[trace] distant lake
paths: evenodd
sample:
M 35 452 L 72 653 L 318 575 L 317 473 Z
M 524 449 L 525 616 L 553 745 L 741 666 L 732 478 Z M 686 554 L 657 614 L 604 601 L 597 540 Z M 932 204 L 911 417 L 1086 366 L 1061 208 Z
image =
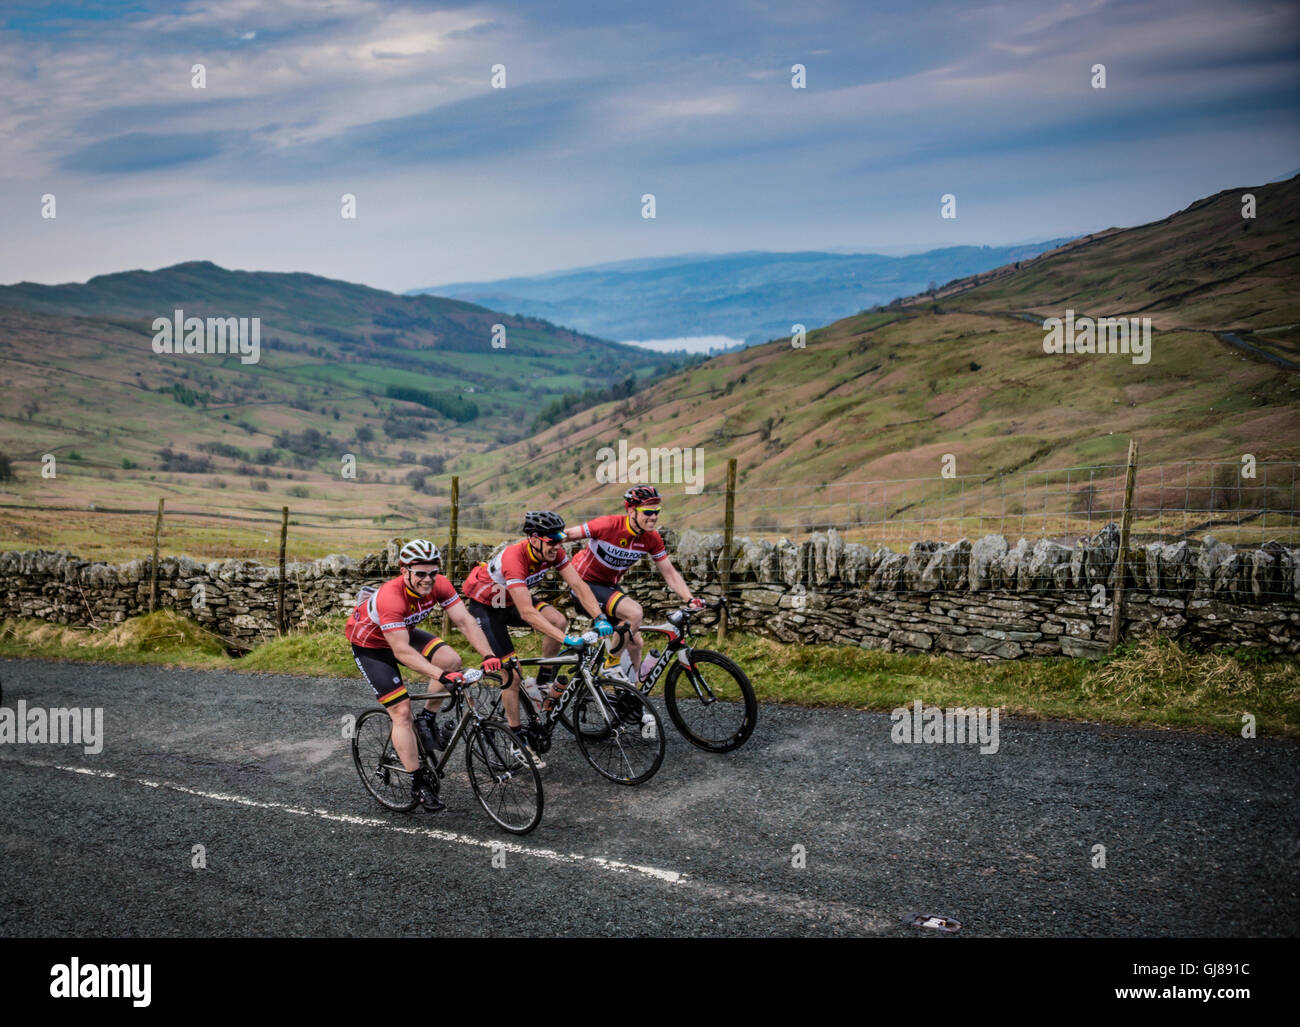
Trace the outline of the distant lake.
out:
M 715 335 L 643 340 L 626 340 L 625 344 L 644 348 L 659 352 L 684 351 L 691 353 L 706 353 L 711 349 L 723 349 L 743 345 L 744 339 Z

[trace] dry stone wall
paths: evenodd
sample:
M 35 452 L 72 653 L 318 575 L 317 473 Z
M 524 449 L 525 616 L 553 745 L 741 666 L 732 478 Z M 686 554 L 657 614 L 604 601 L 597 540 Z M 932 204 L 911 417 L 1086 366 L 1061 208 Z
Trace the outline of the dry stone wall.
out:
M 1046 656 L 1089 656 L 1105 651 L 1116 581 L 1119 529 L 1110 525 L 1071 549 L 1046 540 L 1008 542 L 1001 535 L 952 543 L 914 542 L 905 553 L 844 542 L 834 530 L 798 543 L 737 539 L 733 547 L 732 625 L 782 641 L 855 645 L 885 650 L 941 653 L 988 660 Z M 1300 551 L 1272 543 L 1245 552 L 1206 537 L 1205 541 L 1132 545 L 1126 564 L 1126 637 L 1156 632 L 1206 645 L 1252 646 L 1291 654 L 1300 650 Z M 104 627 L 148 610 L 150 560 L 113 565 L 84 561 L 59 551 L 0 552 L 0 617 L 28 617 L 66 624 Z M 278 568 L 242 560 L 198 561 L 182 556 L 159 560 L 160 606 L 181 611 L 224 638 L 231 650 L 245 650 L 275 633 Z M 338 555 L 286 566 L 286 617 L 291 627 L 348 612 L 359 586 L 395 575 L 396 539 L 383 552 L 357 560 Z M 669 540 L 675 562 L 698 594 L 718 596 L 722 537 L 687 532 Z M 642 564 L 625 579 L 625 587 L 647 607 L 652 620 L 676 602 L 654 570 Z M 490 553 L 488 546 L 471 546 L 460 552 L 461 571 Z

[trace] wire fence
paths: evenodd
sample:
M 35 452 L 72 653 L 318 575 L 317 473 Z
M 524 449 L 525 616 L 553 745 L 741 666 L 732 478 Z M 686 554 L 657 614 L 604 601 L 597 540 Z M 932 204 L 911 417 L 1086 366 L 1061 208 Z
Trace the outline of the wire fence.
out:
M 1126 464 L 1109 464 L 988 476 L 975 475 L 745 487 L 735 489 L 735 535 L 766 539 L 795 538 L 834 528 L 847 540 L 905 549 L 916 540 L 951 542 L 994 534 L 1009 538 L 1047 539 L 1067 546 L 1093 535 L 1123 515 Z M 1132 508 L 1132 539 L 1139 542 L 1201 539 L 1206 535 L 1239 547 L 1275 542 L 1300 543 L 1296 493 L 1298 463 L 1187 462 L 1137 467 Z M 691 493 L 680 486 L 657 485 L 665 499 L 663 525 L 703 532 L 724 531 L 727 489 L 714 487 Z M 506 530 L 521 519 L 524 507 L 517 501 L 477 501 L 461 502 L 458 519 L 463 532 Z M 621 510 L 622 484 L 557 507 L 570 524 Z
M 1013 545 L 1018 538 L 1047 539 L 1069 547 L 1120 520 L 1124 510 L 1125 464 L 1110 464 L 986 476 L 970 475 L 749 487 L 739 483 L 734 494 L 734 536 L 773 541 L 836 529 L 844 540 L 905 551 L 915 541 L 953 542 L 1001 534 Z M 1210 535 L 1239 549 L 1271 543 L 1298 545 L 1297 462 L 1185 462 L 1136 467 L 1131 542 L 1198 540 Z M 455 505 L 451 496 L 424 496 L 402 504 L 402 512 L 365 513 L 336 498 L 290 509 L 288 544 L 290 559 L 310 559 L 336 552 L 356 556 L 380 550 L 392 538 L 429 537 L 443 545 L 455 520 L 459 544 L 496 543 L 518 536 L 524 510 L 552 507 L 571 524 L 622 511 L 623 484 L 596 485 L 588 495 L 557 502 L 536 491 L 523 499 L 493 500 L 462 494 Z M 0 549 L 73 548 L 80 556 L 112 562 L 146 553 L 153 534 L 154 509 L 38 507 L 11 504 L 0 509 Z M 232 556 L 273 561 L 279 554 L 280 507 L 215 510 L 178 497 L 168 497 L 162 551 L 212 559 Z M 724 532 L 727 497 L 725 486 L 691 491 L 681 485 L 658 484 L 664 499 L 661 525 L 674 531 Z

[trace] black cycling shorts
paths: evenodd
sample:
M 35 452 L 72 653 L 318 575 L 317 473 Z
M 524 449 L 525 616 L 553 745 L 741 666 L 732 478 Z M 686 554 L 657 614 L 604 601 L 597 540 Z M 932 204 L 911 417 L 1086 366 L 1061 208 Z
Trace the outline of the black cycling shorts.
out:
M 524 619 L 511 601 L 506 607 L 500 608 L 481 603 L 471 598 L 465 598 L 465 604 L 468 612 L 482 630 L 491 648 L 493 655 L 504 661 L 515 657 L 515 648 L 508 629 L 512 627 L 533 629 Z M 541 610 L 550 604 L 545 602 L 536 602 L 534 608 Z
M 601 609 L 612 623 L 616 623 L 616 611 L 619 603 L 628 595 L 617 587 L 588 581 L 586 583 L 599 603 Z M 576 612 L 582 613 L 586 612 L 579 601 L 576 593 L 570 590 Z
M 392 649 L 387 647 L 370 648 L 352 645 L 354 659 L 366 680 L 370 683 L 376 698 L 383 706 L 388 707 L 407 699 L 408 693 L 401 677 L 401 666 Z M 412 627 L 408 632 L 411 645 L 428 660 L 438 648 L 448 644 L 439 637 Z

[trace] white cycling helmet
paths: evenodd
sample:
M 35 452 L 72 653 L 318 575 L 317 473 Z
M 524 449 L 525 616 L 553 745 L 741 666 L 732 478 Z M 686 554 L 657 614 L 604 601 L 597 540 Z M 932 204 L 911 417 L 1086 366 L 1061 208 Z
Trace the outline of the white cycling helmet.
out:
M 418 563 L 441 563 L 441 553 L 437 546 L 425 539 L 414 539 L 405 544 L 400 551 L 398 561 L 399 567 L 404 567 Z

